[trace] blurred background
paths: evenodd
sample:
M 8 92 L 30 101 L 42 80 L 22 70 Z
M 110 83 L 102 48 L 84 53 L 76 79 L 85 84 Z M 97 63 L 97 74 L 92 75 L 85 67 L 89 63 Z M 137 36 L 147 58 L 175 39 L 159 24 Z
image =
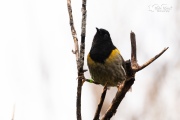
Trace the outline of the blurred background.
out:
M 76 120 L 76 100 L 77 74 L 75 56 L 71 51 L 74 49 L 74 45 L 69 24 L 69 19 L 66 0 L 12 0 L 2 0 L 0 3 L 0 120 L 11 120 L 14 112 L 14 120 Z M 112 120 L 180 120 L 180 79 L 179 75 L 180 71 L 180 58 L 179 54 L 180 48 L 180 2 L 177 0 L 143 0 L 135 1 L 129 0 L 123 1 L 115 0 L 111 1 L 107 0 L 87 0 L 87 19 L 86 42 L 86 49 L 85 54 L 87 55 L 90 49 L 93 37 L 96 31 L 95 27 L 107 29 L 110 33 L 115 46 L 120 50 L 125 60 L 130 59 L 131 50 L 130 43 L 130 34 L 131 30 L 136 33 L 138 64 L 142 64 L 166 47 L 170 47 L 164 54 L 149 66 L 136 74 L 136 80 L 132 88 L 132 92 L 128 92 L 119 107 L 116 114 Z M 103 88 L 102 86 L 85 83 L 82 90 L 82 118 L 85 120 L 92 120 Z M 81 1 L 72 0 L 72 6 L 75 26 L 79 40 L 81 32 Z M 107 92 L 106 100 L 103 107 L 102 114 L 106 111 L 116 92 L 117 88 L 110 88 Z M 85 72 L 85 77 L 90 78 L 89 72 Z M 84 69 L 88 69 L 86 59 Z

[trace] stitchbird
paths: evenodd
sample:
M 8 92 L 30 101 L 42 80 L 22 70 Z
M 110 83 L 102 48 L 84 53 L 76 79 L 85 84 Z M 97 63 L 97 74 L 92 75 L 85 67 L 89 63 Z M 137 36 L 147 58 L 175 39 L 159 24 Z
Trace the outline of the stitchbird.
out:
M 104 29 L 100 29 L 97 28 L 96 27 L 97 31 L 94 37 L 90 51 L 87 57 L 87 62 L 90 73 L 92 78 L 95 82 L 105 86 L 105 85 L 109 87 L 118 86 L 122 81 L 126 80 L 125 62 L 118 49 L 114 46 L 109 33 L 108 31 Z

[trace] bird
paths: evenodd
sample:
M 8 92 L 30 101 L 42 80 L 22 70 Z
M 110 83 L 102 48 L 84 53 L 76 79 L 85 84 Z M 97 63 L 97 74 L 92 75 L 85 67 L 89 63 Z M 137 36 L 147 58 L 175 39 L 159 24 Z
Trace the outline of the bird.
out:
M 114 45 L 111 38 L 110 33 L 106 30 L 102 28 L 101 29 L 97 28 L 95 29 L 97 30 L 96 32 L 93 39 L 91 48 L 87 56 L 87 63 L 91 77 L 93 80 L 95 82 L 102 85 L 102 86 L 113 87 L 120 85 L 122 82 L 126 80 L 126 73 L 125 66 L 125 62 L 119 51 Z

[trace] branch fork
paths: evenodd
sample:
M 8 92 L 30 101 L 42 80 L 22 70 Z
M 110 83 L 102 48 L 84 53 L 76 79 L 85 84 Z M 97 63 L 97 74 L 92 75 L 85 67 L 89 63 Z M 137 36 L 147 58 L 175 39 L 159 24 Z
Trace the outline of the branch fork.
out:
M 77 93 L 76 108 L 77 108 L 76 111 L 77 120 L 81 120 L 82 119 L 81 116 L 81 96 L 82 86 L 84 79 L 84 74 L 85 70 L 83 70 L 84 63 L 85 43 L 86 27 L 86 0 L 82 0 L 82 20 L 81 33 L 81 37 L 80 52 L 79 51 L 78 39 L 77 36 L 76 31 L 74 25 L 73 17 L 72 13 L 71 0 L 67 0 L 67 4 L 69 16 L 71 31 L 74 42 L 74 45 L 75 49 L 76 50 L 72 51 L 76 56 L 76 61 L 78 73 L 78 80 Z

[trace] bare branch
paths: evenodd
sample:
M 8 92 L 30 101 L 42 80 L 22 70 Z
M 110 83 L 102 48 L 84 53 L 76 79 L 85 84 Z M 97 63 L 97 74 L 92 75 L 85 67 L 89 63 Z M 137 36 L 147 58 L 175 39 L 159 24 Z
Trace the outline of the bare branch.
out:
M 101 98 L 96 111 L 95 115 L 93 120 L 99 120 L 100 112 L 102 108 L 102 104 L 103 105 L 106 94 L 107 90 L 107 86 L 105 84 L 103 91 L 101 95 Z
M 136 42 L 135 33 L 131 31 L 130 35 L 131 45 L 131 61 L 137 61 L 136 52 Z
M 82 23 L 81 27 L 82 31 L 81 32 L 81 36 L 85 36 L 86 34 L 86 12 L 87 14 L 86 5 L 86 0 L 82 0 Z
M 86 0 L 82 0 L 82 20 L 81 39 L 80 51 L 80 55 L 79 57 L 77 67 L 78 65 L 78 74 L 79 78 L 78 81 L 77 96 L 77 105 L 76 103 L 77 111 L 77 120 L 81 120 L 82 119 L 81 116 L 81 95 L 82 87 L 84 76 L 84 71 L 86 70 L 83 70 L 84 62 L 85 45 L 85 35 L 86 31 L 85 33 L 86 29 Z
M 141 66 L 139 66 L 138 68 L 132 69 L 136 72 L 137 72 L 143 69 L 153 62 L 154 61 L 164 53 L 169 47 L 164 48 L 159 54 L 158 54 L 149 60 Z
M 78 80 L 77 93 L 76 107 L 76 110 L 77 120 L 81 120 L 82 119 L 81 116 L 81 98 L 82 84 L 82 80 L 80 77 Z M 79 73 L 78 76 L 80 76 Z
M 82 82 L 84 75 L 83 64 L 84 66 L 84 59 L 85 43 L 85 33 L 86 25 L 85 27 L 86 23 L 86 0 L 81 1 L 83 2 L 82 7 L 82 30 L 81 39 L 80 54 L 79 52 L 79 48 L 77 36 L 76 31 L 74 27 L 73 17 L 72 13 L 71 0 L 67 0 L 67 4 L 69 16 L 70 22 L 71 32 L 73 37 L 75 49 L 73 52 L 76 56 L 77 67 L 78 71 L 78 78 L 77 95 L 77 99 L 76 104 L 77 110 L 76 112 L 77 116 L 77 120 L 81 120 L 82 119 L 81 116 L 81 96 L 82 86 Z
M 69 13 L 70 24 L 72 36 L 73 37 L 75 50 L 73 51 L 77 51 L 75 53 L 76 57 L 76 61 L 78 65 L 79 53 L 79 49 L 78 40 L 75 28 L 74 27 L 73 15 L 72 14 L 71 0 L 67 0 L 68 13 Z
M 138 62 L 137 64 L 136 50 L 136 42 L 135 33 L 131 31 L 130 35 L 131 45 L 131 63 L 132 69 L 135 68 L 139 67 Z
M 168 48 L 168 47 L 163 50 L 158 54 L 149 60 L 141 66 L 139 66 L 137 62 L 136 51 L 136 42 L 135 33 L 131 31 L 130 35 L 131 41 L 131 65 L 134 72 L 134 73 L 140 71 L 141 70 L 150 64 L 164 53 Z
M 86 0 L 82 0 L 82 17 L 81 32 L 81 39 L 80 54 L 79 64 L 80 62 L 79 66 L 80 64 L 80 72 L 83 72 L 84 60 L 85 47 L 85 43 L 86 29 L 86 11 L 87 13 L 86 8 Z

